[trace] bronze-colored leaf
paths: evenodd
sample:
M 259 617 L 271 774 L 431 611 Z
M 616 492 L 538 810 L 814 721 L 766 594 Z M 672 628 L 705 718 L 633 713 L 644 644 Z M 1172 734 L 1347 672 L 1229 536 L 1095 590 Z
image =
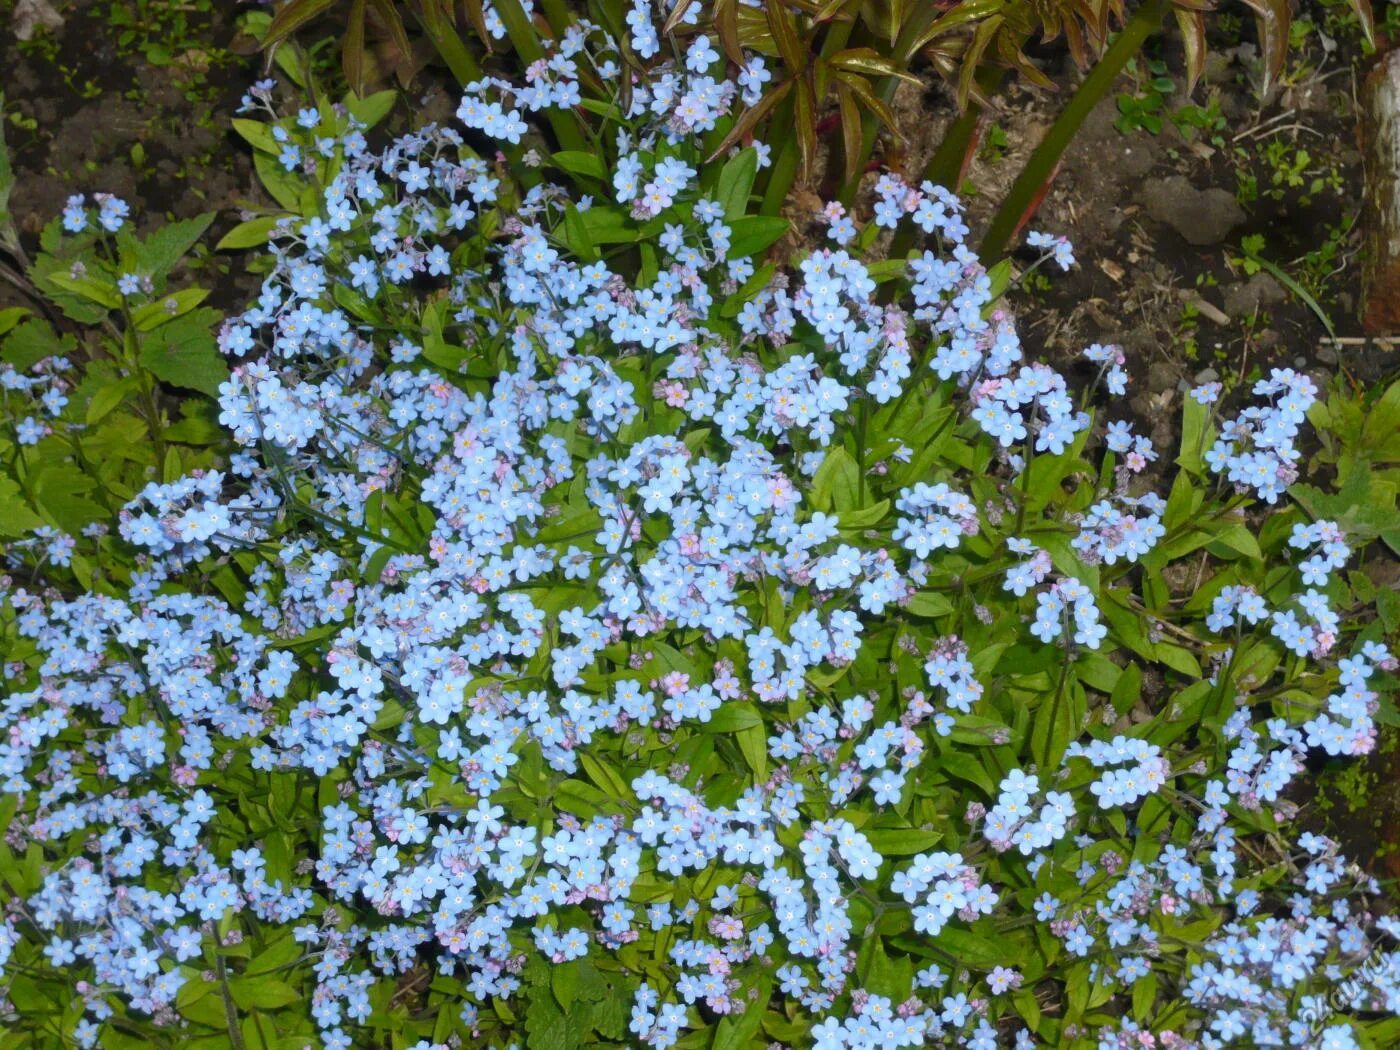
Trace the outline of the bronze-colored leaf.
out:
M 844 170 L 846 183 L 851 183 L 860 177 L 861 171 L 862 122 L 855 96 L 848 86 L 838 81 L 835 84 L 839 107 L 845 163 Z
M 836 80 L 848 87 L 856 96 L 865 108 L 874 114 L 880 120 L 881 124 L 895 134 L 904 137 L 893 113 L 885 102 L 875 94 L 865 77 L 855 74 L 836 70 L 834 74 Z
M 890 24 L 887 36 L 887 43 L 891 48 L 895 45 L 905 21 L 905 0 L 890 0 Z
M 368 0 L 394 46 L 400 53 L 405 61 L 413 56 L 413 49 L 408 37 L 401 17 L 393 0 Z
M 1287 0 L 1244 0 L 1255 13 L 1261 47 L 1265 60 L 1266 73 L 1269 78 L 1281 72 L 1286 62 L 1291 13 Z
M 1186 88 L 1186 95 L 1191 96 L 1203 72 L 1206 52 L 1205 20 L 1200 12 L 1177 8 L 1174 12 L 1176 20 L 1180 29 L 1185 52 L 1187 81 Z
M 859 5 L 860 0 L 826 0 L 828 1 L 813 14 L 813 21 L 817 24 L 823 24 L 834 19 L 846 6 Z M 847 16 L 842 20 L 850 20 L 855 16 Z
M 956 98 L 959 109 L 965 109 L 972 90 L 974 77 L 980 67 L 982 56 L 1005 20 L 1001 15 L 995 15 L 986 19 L 979 25 L 967 50 L 963 56 L 956 89 Z
M 1007 34 L 1000 34 L 997 43 L 998 53 L 1004 65 L 1012 67 L 1035 86 L 1047 91 L 1058 92 L 1058 85 L 1041 70 Z M 980 91 L 974 77 L 974 83 L 970 98 L 985 106 L 990 104 L 990 99 Z
M 795 124 L 794 129 L 800 150 L 801 160 L 801 169 L 804 179 L 810 178 L 814 165 L 816 149 L 816 107 L 814 94 L 809 72 L 796 80 L 795 101 Z
M 722 50 L 732 63 L 741 67 L 746 61 L 739 33 L 738 10 L 738 0 L 715 0 L 712 12 L 712 21 L 717 32 Z
M 920 51 L 937 38 L 961 26 L 984 19 L 1001 12 L 1006 5 L 1006 0 L 968 0 L 958 4 L 935 21 L 916 37 L 909 50 L 911 55 Z
M 791 18 L 780 0 L 770 0 L 765 6 L 766 19 L 775 45 L 784 62 L 793 73 L 799 73 L 805 70 L 807 66 L 808 53 L 799 40 Z
M 914 0 L 902 0 L 894 39 L 890 42 L 888 55 L 903 67 L 907 67 L 911 58 L 918 52 L 913 47 L 921 35 L 943 15 L 944 11 L 939 4 L 918 2 Z
M 1082 23 L 1072 18 L 1065 18 L 1063 22 L 1063 31 L 1070 54 L 1077 67 L 1081 70 L 1088 68 L 1093 62 L 1093 56 L 1082 29 Z
M 898 78 L 918 86 L 922 86 L 922 81 L 899 67 L 892 61 L 881 56 L 870 47 L 846 49 L 835 54 L 829 60 L 831 67 L 862 74 Z
M 475 33 L 477 38 L 488 54 L 493 52 L 492 39 L 485 20 L 483 0 L 463 0 L 463 8 L 468 21 Z
M 281 41 L 331 8 L 336 0 L 293 0 L 277 11 L 270 23 L 263 41 L 264 48 L 269 47 Z
M 725 137 L 712 153 L 707 160 L 712 161 L 753 132 L 754 128 L 781 102 L 790 94 L 793 88 L 793 80 L 789 79 L 776 86 L 761 98 L 759 102 L 744 112 L 738 119 Z
M 348 86 L 358 95 L 364 96 L 366 84 L 365 13 L 365 0 L 353 0 L 347 22 L 342 52 L 342 67 Z
M 697 16 L 703 11 L 703 5 L 696 0 L 676 0 L 675 6 L 663 24 L 661 32 L 663 36 L 670 36 L 692 10 L 696 10 Z
M 1375 47 L 1375 37 L 1374 16 L 1370 0 L 1349 0 L 1351 6 L 1357 16 L 1368 44 Z

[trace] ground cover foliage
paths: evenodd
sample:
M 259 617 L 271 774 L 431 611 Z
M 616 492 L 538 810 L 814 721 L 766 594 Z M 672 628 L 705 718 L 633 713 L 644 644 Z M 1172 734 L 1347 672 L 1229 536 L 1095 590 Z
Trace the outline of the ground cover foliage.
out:
M 828 243 L 774 253 L 790 224 L 760 211 L 755 185 L 771 151 L 728 134 L 772 75 L 760 56 L 732 65 L 705 36 L 665 58 L 661 19 L 640 3 L 627 20 L 626 50 L 658 61 L 624 96 L 602 94 L 626 58 L 614 34 L 576 24 L 520 76 L 471 83 L 452 123 L 380 135 L 392 94 L 274 105 L 271 83 L 256 84 L 234 123 L 275 206 L 222 238 L 263 280 L 256 299 L 224 319 L 178 276 L 208 216 L 137 237 L 124 202 L 100 192 L 74 196 L 25 270 L 49 307 L 0 313 L 6 415 L 0 519 L 7 546 L 0 940 L 8 1046 L 393 1047 L 1391 1046 L 1397 958 L 1382 888 L 1322 836 L 1296 827 L 1290 795 L 1310 759 L 1367 754 L 1393 710 L 1395 598 L 1347 570 L 1362 546 L 1400 541 L 1394 516 L 1351 498 L 1393 484 L 1400 385 L 1359 395 L 1277 368 L 1232 403 L 1207 383 L 1185 400 L 1179 447 L 1159 450 L 1117 408 L 1129 379 L 1116 346 L 1087 346 L 1082 375 L 1064 376 L 1022 348 L 1011 309 L 1026 268 L 974 255 L 959 201 L 940 186 L 875 175 L 869 213 L 827 206 Z M 531 124 L 579 118 L 591 148 L 540 152 Z M 1075 265 L 1069 240 L 1032 233 L 1040 274 Z M 1327 471 L 1302 476 L 1316 433 Z M 891 236 L 913 239 L 908 258 L 887 256 Z

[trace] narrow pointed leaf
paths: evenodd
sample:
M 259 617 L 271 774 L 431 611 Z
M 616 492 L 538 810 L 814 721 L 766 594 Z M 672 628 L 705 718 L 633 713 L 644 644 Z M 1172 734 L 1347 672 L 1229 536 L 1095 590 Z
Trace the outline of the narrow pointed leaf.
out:
M 331 8 L 336 0 L 293 0 L 278 11 L 268 26 L 263 42 L 264 49 L 280 42 Z
M 1287 0 L 1245 0 L 1246 4 L 1255 12 L 1261 48 L 1266 61 L 1266 69 L 1268 77 L 1276 76 L 1281 72 L 1286 61 L 1291 13 Z
M 956 90 L 957 103 L 960 110 L 965 109 L 972 91 L 975 73 L 980 66 L 982 56 L 1005 21 L 1004 16 L 996 15 L 988 18 L 979 25 L 967 50 L 963 57 Z
M 792 72 L 799 73 L 806 69 L 808 56 L 799 39 L 793 26 L 791 17 L 779 0 L 770 0 L 765 6 L 765 15 L 777 50 L 785 63 Z
M 798 85 L 795 97 L 796 125 L 794 129 L 801 153 L 801 170 L 804 178 L 808 178 L 812 173 L 816 149 L 815 99 L 810 81 L 804 78 Z
M 851 72 L 887 77 L 894 77 L 922 87 L 922 81 L 917 77 L 901 69 L 894 62 L 880 56 L 872 48 L 855 48 L 840 52 L 829 59 L 831 66 Z
M 858 178 L 861 173 L 861 166 L 862 125 L 860 111 L 854 94 L 848 86 L 838 81 L 836 85 L 840 114 L 844 153 L 844 174 L 847 181 Z
M 1200 12 L 1184 10 L 1178 7 L 1174 12 L 1181 34 L 1185 53 L 1187 78 L 1186 95 L 1191 96 L 1203 72 L 1206 52 L 1205 25 L 1204 19 Z
M 898 126 L 895 116 L 887 104 L 873 92 L 867 79 L 856 74 L 836 72 L 835 76 L 837 80 L 851 89 L 860 100 L 864 107 L 876 115 L 884 126 L 904 138 Z
M 1375 47 L 1375 30 L 1373 9 L 1370 0 L 1350 0 L 1350 4 L 1358 18 L 1364 35 L 1368 44 Z
M 909 55 L 915 54 L 940 36 L 969 23 L 982 20 L 1000 12 L 1005 6 L 1005 0 L 968 0 L 958 4 L 945 14 L 939 18 L 914 40 L 909 49 Z
M 745 60 L 741 39 L 739 34 L 737 0 L 716 0 L 713 9 L 712 20 L 718 34 L 722 49 L 729 60 L 737 65 L 742 65 Z
M 779 85 L 767 94 L 754 106 L 741 115 L 729 132 L 713 152 L 708 159 L 713 160 L 751 133 L 757 125 L 763 121 L 776 105 L 783 101 L 792 90 L 793 82 L 789 80 Z
M 402 20 L 393 0 L 369 0 L 388 31 L 395 47 L 406 60 L 412 56 L 412 46 L 409 40 Z
M 358 94 L 363 94 L 365 89 L 366 68 L 365 35 L 365 0 L 353 0 L 347 22 L 342 52 L 342 69 L 351 90 Z
M 676 0 L 674 8 L 663 24 L 662 31 L 663 36 L 670 36 L 692 10 L 698 15 L 703 8 L 694 0 Z

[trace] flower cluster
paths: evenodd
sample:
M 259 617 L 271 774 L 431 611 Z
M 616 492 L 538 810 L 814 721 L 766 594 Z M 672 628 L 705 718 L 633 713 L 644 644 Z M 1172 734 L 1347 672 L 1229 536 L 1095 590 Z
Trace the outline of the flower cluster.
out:
M 1384 950 L 1368 898 L 1378 890 L 1318 835 L 1287 839 L 1283 793 L 1312 752 L 1364 754 L 1395 658 L 1375 632 L 1344 621 L 1328 591 L 1351 552 L 1340 524 L 1320 520 L 1278 530 L 1265 558 L 1217 558 L 1205 585 L 1174 596 L 1156 564 L 1195 537 L 1187 512 L 1145 487 L 1151 443 L 1076 406 L 1066 377 L 1023 353 L 951 194 L 886 173 L 875 182 L 872 214 L 827 208 L 835 243 L 766 265 L 746 198 L 764 150 L 736 150 L 712 179 L 699 140 L 760 89 L 768 71 L 753 57 L 731 77 L 703 33 L 631 86 L 597 201 L 544 181 L 524 190 L 454 129 L 430 125 L 373 150 L 353 109 L 305 108 L 268 131 L 262 162 L 303 188 L 307 214 L 272 226 L 258 295 L 218 333 L 231 370 L 217 397 L 228 465 L 146 485 L 127 503 L 114 537 L 88 537 L 108 577 L 73 588 L 20 582 L 28 547 L 12 550 L 4 597 L 17 639 L 0 711 L 0 784 L 16 805 L 3 859 L 26 857 L 0 937 L 0 965 L 44 966 L 75 978 L 66 1034 L 86 1049 L 130 1017 L 183 1039 L 218 1006 L 269 994 L 309 1003 L 282 1038 L 345 1050 L 422 983 L 435 1014 L 421 1047 L 610 1044 L 893 1047 L 1309 1045 L 1301 1000 L 1356 972 L 1353 1012 L 1398 1001 L 1400 955 Z M 458 119 L 509 155 L 540 113 L 577 110 L 585 83 L 632 74 L 604 32 L 580 22 L 516 83 L 493 78 L 468 86 Z M 1276 504 L 1300 459 L 1293 443 L 1315 389 L 1306 376 L 1276 371 L 1208 453 L 1209 468 Z M 878 269 L 849 245 L 904 222 L 940 244 Z M 658 55 L 657 11 L 637 0 L 627 14 L 632 55 Z M 1127 470 L 1073 470 L 1083 456 L 1122 457 Z M 1271 703 L 1278 691 L 1310 689 L 1318 707 Z M 1036 238 L 1061 266 L 1073 264 L 1068 241 Z M 5 390 L 37 391 L 42 371 L 5 380 Z M 1121 356 L 1093 348 L 1115 389 Z M 101 198 L 97 226 L 110 231 L 122 211 Z M 1254 847 L 1283 853 L 1265 869 L 1246 866 Z M 64 220 L 79 231 L 93 221 L 77 200 Z
M 1309 377 L 1289 369 L 1274 368 L 1268 378 L 1257 381 L 1251 390 L 1255 396 L 1270 399 L 1265 404 L 1248 406 L 1234 418 L 1222 423 L 1219 436 L 1204 457 L 1208 465 L 1242 490 L 1251 490 L 1269 504 L 1274 504 L 1297 476 L 1297 463 L 1301 455 L 1294 443 L 1308 410 L 1316 399 L 1316 386 Z

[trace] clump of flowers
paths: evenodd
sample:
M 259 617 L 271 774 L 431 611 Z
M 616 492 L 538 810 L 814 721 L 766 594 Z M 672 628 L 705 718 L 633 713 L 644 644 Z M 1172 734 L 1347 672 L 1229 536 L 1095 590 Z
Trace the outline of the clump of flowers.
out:
M 781 231 L 747 209 L 763 149 L 740 149 L 708 168 L 700 141 L 765 74 L 756 58 L 732 80 L 706 39 L 618 103 L 618 160 L 589 198 L 547 181 L 523 190 L 468 142 L 515 147 L 537 113 L 578 106 L 581 79 L 619 75 L 617 47 L 581 23 L 519 85 L 490 78 L 467 88 L 456 128 L 431 125 L 372 150 L 353 106 L 306 110 L 273 124 L 265 154 L 313 203 L 271 229 L 260 294 L 219 333 L 232 372 L 217 393 L 229 467 L 148 484 L 122 514 L 100 587 L 27 583 L 36 553 L 16 547 L 5 586 L 11 654 L 0 744 L 12 905 L 0 927 L 0 966 L 64 975 L 77 994 L 63 1034 L 85 1048 L 132 1028 L 178 1045 L 222 1027 L 230 1010 L 267 1011 L 280 1039 L 341 1050 L 388 1026 L 423 1046 L 780 1045 L 796 1047 L 1357 1045 L 1348 1018 L 1395 1003 L 1399 960 L 1369 902 L 1379 889 L 1318 835 L 1292 836 L 1283 793 L 1310 753 L 1365 753 L 1395 658 L 1372 626 L 1345 620 L 1334 574 L 1351 554 L 1342 527 L 1286 508 L 1311 381 L 1279 370 L 1253 391 L 1272 400 L 1223 425 L 1206 462 L 1295 525 L 1240 551 L 1238 501 L 1211 517 L 1147 487 L 1151 444 L 1105 423 L 1048 364 L 1024 363 L 1013 320 L 947 191 L 882 174 L 871 223 L 829 208 L 834 247 L 764 261 Z M 907 222 L 930 239 L 912 258 L 871 264 L 874 236 Z M 633 51 L 646 56 L 655 31 L 640 2 L 628 17 Z M 1187 553 L 1198 580 L 1174 593 L 1163 569 Z M 1351 991 L 1335 1017 L 1311 1006 L 1346 977 Z M 14 378 L 5 389 L 33 398 L 44 383 Z M 1035 242 L 1068 267 L 1068 241 Z M 1114 391 L 1119 357 L 1097 349 Z M 1187 497 L 1208 479 L 1185 469 Z M 91 222 L 77 200 L 65 223 Z M 1127 472 L 1099 468 L 1126 451 Z

